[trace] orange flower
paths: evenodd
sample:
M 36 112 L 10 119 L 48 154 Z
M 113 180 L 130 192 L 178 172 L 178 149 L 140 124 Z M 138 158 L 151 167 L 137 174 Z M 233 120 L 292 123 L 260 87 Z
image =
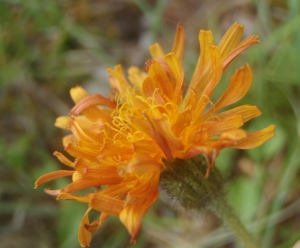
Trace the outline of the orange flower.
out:
M 88 208 L 82 220 L 79 230 L 79 240 L 82 246 L 88 246 L 91 240 L 91 233 L 101 226 L 104 220 L 111 215 L 117 215 L 127 228 L 131 236 L 131 241 L 135 240 L 140 228 L 143 216 L 158 197 L 158 186 L 160 174 L 166 167 L 164 161 L 171 161 L 176 158 L 188 159 L 203 153 L 208 160 L 207 177 L 219 152 L 226 147 L 245 149 L 257 147 L 274 136 L 274 125 L 250 134 L 240 128 L 244 123 L 262 114 L 256 106 L 244 105 L 219 113 L 220 109 L 236 102 L 245 95 L 252 83 L 252 71 L 248 64 L 238 69 L 232 77 L 228 87 L 216 103 L 211 102 L 211 96 L 223 73 L 233 59 L 250 46 L 259 42 L 256 35 L 251 36 L 240 42 L 244 27 L 236 22 L 226 33 L 218 45 L 214 45 L 211 31 L 200 31 L 199 36 L 201 53 L 193 76 L 185 94 L 184 91 L 184 72 L 181 61 L 184 44 L 184 30 L 179 24 L 171 53 L 165 54 L 159 45 L 155 44 L 150 47 L 150 52 L 153 59 L 146 62 L 146 72 L 134 67 L 129 67 L 127 80 L 120 65 L 107 69 L 112 90 L 110 98 L 106 98 L 100 95 L 88 95 L 81 87 L 71 88 L 71 96 L 76 104 L 70 113 L 72 117 L 58 117 L 56 126 L 72 130 L 72 134 L 63 139 L 65 150 L 76 159 L 72 162 L 59 152 L 54 153 L 60 161 L 71 168 L 71 170 L 59 170 L 44 175 L 36 181 L 36 186 L 59 177 L 72 176 L 72 182 L 60 190 L 46 190 L 48 194 L 56 195 L 58 199 L 68 199 L 88 203 Z M 88 214 L 91 209 L 101 212 L 99 220 L 90 223 Z M 89 188 L 96 188 L 96 192 L 90 193 L 83 196 L 74 194 L 74 192 Z

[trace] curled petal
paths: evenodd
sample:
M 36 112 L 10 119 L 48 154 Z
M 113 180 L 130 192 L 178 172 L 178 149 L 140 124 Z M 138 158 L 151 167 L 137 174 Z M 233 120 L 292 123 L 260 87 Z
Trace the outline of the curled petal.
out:
M 61 153 L 56 151 L 53 155 L 57 157 L 60 161 L 61 162 L 66 165 L 73 168 L 73 162 L 71 161 L 67 158 Z
M 91 224 L 87 223 L 83 226 L 90 232 L 93 233 L 98 230 L 100 226 L 101 228 L 101 223 L 97 221 L 95 221 L 93 222 Z
M 78 232 L 78 238 L 81 245 L 83 247 L 89 246 L 92 239 L 92 237 L 91 233 L 86 227 L 86 225 L 90 225 L 89 220 L 88 214 L 91 209 L 92 208 L 88 208 L 88 209 L 84 215 L 81 221 Z
M 115 108 L 116 107 L 116 103 L 113 102 L 107 98 L 103 97 L 102 95 L 96 94 L 94 95 L 88 96 L 79 101 L 71 110 L 70 113 L 72 115 L 77 115 L 81 113 L 84 110 L 94 106 L 101 105 L 107 106 L 111 108 Z
M 36 189 L 39 185 L 52 180 L 62 177 L 68 176 L 72 176 L 74 172 L 75 171 L 65 170 L 57 170 L 59 171 L 54 171 L 46 174 L 38 178 L 35 183 L 35 187 Z
M 87 92 L 82 88 L 78 86 L 73 88 L 72 88 L 70 92 L 72 98 L 75 103 L 77 103 L 83 99 L 89 96 Z M 85 117 L 93 121 L 95 121 L 100 118 L 101 118 L 101 111 L 96 107 L 90 107 L 90 108 L 83 110 L 83 115 L 84 113 Z
M 44 192 L 50 195 L 54 196 L 58 196 L 61 192 L 61 190 L 56 190 L 44 189 Z
M 254 148 L 261 145 L 271 138 L 274 137 L 275 133 L 274 135 L 275 126 L 274 125 L 270 125 L 270 126 L 264 129 L 248 134 L 248 136 L 240 141 L 235 145 L 229 146 L 233 148 L 245 149 L 249 149 Z

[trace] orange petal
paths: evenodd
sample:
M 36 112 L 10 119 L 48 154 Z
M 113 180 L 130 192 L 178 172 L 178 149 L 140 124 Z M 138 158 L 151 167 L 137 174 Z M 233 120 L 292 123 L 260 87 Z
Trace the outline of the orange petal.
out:
M 235 129 L 237 130 L 232 130 L 222 133 L 220 137 L 220 140 L 231 140 L 238 141 L 243 139 L 247 137 L 247 132 L 243 130 L 239 129 Z
M 77 145 L 73 143 L 69 143 L 65 148 L 65 152 L 66 151 L 72 156 L 76 158 L 84 157 L 91 160 L 92 161 L 97 159 L 97 158 L 87 153 L 88 151 L 86 152 L 79 149 Z M 91 151 L 90 153 L 92 153 Z
M 128 77 L 131 83 L 139 89 L 141 89 L 144 80 L 147 76 L 147 74 L 139 69 L 139 68 L 133 66 L 128 69 Z
M 83 247 L 89 246 L 92 239 L 92 237 L 91 233 L 87 228 L 86 230 L 86 225 L 89 225 L 89 219 L 88 214 L 91 209 L 92 208 L 88 208 L 81 221 L 78 232 L 78 238 L 81 245 Z
M 181 100 L 183 83 L 184 77 L 184 73 L 182 65 L 179 60 L 174 53 L 170 53 L 165 56 L 166 63 L 167 63 L 172 72 L 172 74 L 175 80 L 175 87 L 173 97 L 171 98 L 175 103 L 179 104 L 180 100 Z
M 176 32 L 172 49 L 172 52 L 174 52 L 179 60 L 181 60 L 183 55 L 185 39 L 185 34 L 184 29 L 181 24 L 180 22 L 177 26 Z
M 58 196 L 57 197 L 58 200 L 62 199 L 69 200 L 75 200 L 79 202 L 88 203 L 90 202 L 90 197 L 88 196 L 81 196 L 68 193 L 64 192 L 60 192 Z
M 197 94 L 196 93 L 194 89 L 193 88 L 189 88 L 185 95 L 184 100 L 182 104 L 184 110 L 189 109 L 194 109 L 197 102 L 196 99 Z
M 50 195 L 54 196 L 58 196 L 61 192 L 61 190 L 56 190 L 44 189 L 44 192 Z
M 213 36 L 211 31 L 208 31 L 200 30 L 199 37 L 200 49 L 201 53 L 196 66 L 195 71 L 191 80 L 189 88 L 197 88 L 197 86 L 200 82 L 203 76 L 208 70 L 211 65 L 211 53 L 209 49 L 210 45 L 214 44 L 213 43 Z
M 193 146 L 189 148 L 186 152 L 181 154 L 180 158 L 184 159 L 188 159 L 199 155 L 202 154 L 208 154 L 212 153 L 212 151 L 213 149 L 209 147 L 205 146 Z
M 81 100 L 71 109 L 70 114 L 73 115 L 77 115 L 89 108 L 94 106 L 101 105 L 107 106 L 111 108 L 116 108 L 116 103 L 113 102 L 107 98 L 103 97 L 102 95 L 96 94 L 95 95 L 91 95 L 86 97 Z
M 95 157 L 96 159 L 99 155 L 101 156 L 102 149 L 102 145 L 97 144 L 81 140 L 78 140 L 77 145 L 78 149 L 82 151 L 88 156 Z
M 95 221 L 90 224 L 87 223 L 84 225 L 87 230 L 92 233 L 93 233 L 99 229 L 100 226 L 101 228 L 101 223 L 99 221 Z
M 60 161 L 61 162 L 66 165 L 73 168 L 74 166 L 73 167 L 73 162 L 71 161 L 62 154 L 62 153 L 55 151 L 53 155 L 57 157 Z
M 93 176 L 86 176 L 71 183 L 66 186 L 63 190 L 63 191 L 68 193 L 88 188 L 102 186 L 100 185 L 115 184 L 120 183 L 122 180 L 119 175 L 112 177 L 104 175 L 97 175 Z
M 98 123 L 99 121 L 100 120 L 104 122 L 106 122 L 110 123 L 112 119 L 111 115 L 110 117 L 111 110 L 107 109 L 100 109 L 97 107 L 90 107 L 90 108 L 83 110 L 83 115 L 84 113 L 85 117 L 89 119 L 90 121 Z M 78 118 L 79 116 L 75 117 Z
M 145 97 L 147 98 L 151 98 L 153 97 L 156 101 L 156 103 L 160 105 L 164 105 L 165 104 L 165 100 L 162 96 L 161 94 L 157 93 L 159 88 L 159 87 L 156 82 L 153 82 L 150 77 L 146 77 L 144 81 L 142 86 L 142 90 Z
M 133 148 L 133 152 L 137 154 L 144 155 L 149 155 L 149 147 L 151 147 L 152 148 L 150 152 L 150 154 L 155 153 L 160 153 L 160 150 L 157 144 L 152 140 L 138 140 L 132 144 Z
M 254 35 L 247 38 L 238 45 L 236 49 L 235 49 L 229 54 L 224 58 L 223 63 L 223 69 L 224 71 L 233 60 L 236 57 L 245 50 L 249 47 L 260 42 L 261 41 L 257 40 L 258 36 L 256 35 Z
M 90 207 L 100 212 L 104 212 L 109 214 L 118 216 L 124 207 L 124 201 L 118 199 L 101 193 L 96 193 L 98 194 L 93 194 L 90 201 Z
M 222 75 L 223 70 L 222 65 L 222 61 L 220 55 L 219 50 L 217 46 L 210 46 L 209 49 L 211 57 L 211 61 L 212 67 L 211 65 L 212 73 L 211 78 L 207 85 L 206 86 L 204 92 L 201 94 L 210 97 L 219 81 Z M 196 88 L 197 94 L 198 92 Z
M 128 231 L 131 236 L 131 238 L 130 242 L 134 242 L 139 232 L 141 225 L 144 212 L 144 210 L 142 214 L 138 212 L 142 212 L 142 210 L 136 207 L 136 209 L 134 204 L 131 204 L 123 209 L 120 214 L 119 217 L 121 221 L 126 227 Z
M 75 171 L 72 177 L 72 180 L 73 182 L 83 178 L 83 174 L 77 171 Z
M 245 149 L 249 149 L 257 147 L 261 145 L 271 138 L 275 135 L 274 133 L 275 127 L 274 125 L 270 125 L 270 126 L 261 130 L 248 134 L 247 138 L 243 139 L 244 140 L 239 141 L 237 145 L 229 146 L 233 148 Z
M 126 206 L 121 212 L 119 216 L 119 217 L 121 221 L 126 227 L 131 236 L 131 242 L 134 242 L 139 232 L 141 225 L 143 217 L 150 207 L 155 201 L 157 199 L 158 193 L 157 186 L 156 189 L 152 192 L 148 192 L 147 197 Z
M 175 136 L 180 137 L 181 132 L 189 125 L 192 119 L 192 113 L 191 109 L 188 109 L 184 111 L 180 113 L 179 112 L 176 122 L 173 124 L 172 129 L 173 131 Z
M 75 171 L 65 170 L 57 170 L 59 171 L 54 171 L 46 174 L 38 178 L 35 183 L 35 187 L 36 189 L 39 185 L 52 180 L 62 177 L 68 176 L 72 176 L 74 172 Z
M 126 195 L 130 189 L 131 189 L 136 186 L 137 182 L 136 178 L 135 176 L 132 180 L 132 176 L 128 175 L 121 183 L 113 185 L 110 185 L 101 191 L 102 194 L 104 194 L 112 196 Z
M 159 132 L 157 130 L 149 118 L 145 115 L 146 119 L 147 118 L 151 128 L 151 136 L 150 136 L 156 143 L 161 149 L 164 154 L 169 161 L 173 160 L 172 150 L 170 148 L 167 141 L 163 135 Z
M 213 122 L 214 121 L 209 121 L 201 123 L 195 127 L 195 131 L 199 131 L 197 132 L 203 131 L 208 133 L 210 137 L 213 136 L 222 134 L 222 133 L 232 129 L 236 129 L 243 125 L 243 121 L 241 116 L 237 115 L 233 115 L 235 116 L 231 116 L 222 120 Z
M 164 58 L 164 53 L 161 47 L 158 43 L 156 43 L 154 44 L 149 47 L 149 51 L 151 55 L 151 56 L 153 59 L 158 58 Z
M 72 132 L 75 136 L 77 140 L 88 142 L 89 142 L 94 145 L 98 145 L 98 147 L 101 147 L 100 143 L 99 143 L 93 138 L 89 135 L 80 127 L 79 123 L 75 120 L 70 123 L 70 128 Z
M 88 96 L 87 92 L 82 88 L 77 86 L 77 87 L 72 88 L 70 91 L 71 96 L 74 102 L 77 103 Z M 95 121 L 100 118 L 102 117 L 102 115 L 101 110 L 96 107 L 91 107 L 83 111 L 83 114 L 89 119 L 93 121 Z
M 244 123 L 248 121 L 253 118 L 257 117 L 261 115 L 261 111 L 256 107 L 258 106 L 245 105 L 243 105 L 238 107 L 222 112 L 221 113 L 211 117 L 212 120 L 216 118 L 217 119 L 222 119 L 227 118 L 234 115 L 241 115 Z
M 176 151 L 181 150 L 185 147 L 184 146 L 179 138 L 175 135 L 170 127 L 170 124 L 168 119 L 166 115 L 164 115 L 160 118 L 155 118 L 153 121 L 153 125 L 155 129 L 158 133 L 162 134 L 165 140 L 170 148 L 171 151 Z
M 114 81 L 112 81 L 116 84 L 112 86 L 114 87 L 112 88 L 116 88 L 120 94 L 126 92 L 127 88 L 130 87 L 130 86 L 126 79 L 124 75 L 123 70 L 121 65 L 117 65 L 116 67 L 115 65 L 115 70 L 111 69 L 112 68 L 107 68 L 107 72 L 111 74 L 116 80 Z
M 139 155 L 135 157 L 127 163 L 122 164 L 118 165 L 119 171 L 120 174 L 127 173 L 131 173 L 135 174 L 142 175 L 149 172 L 160 171 L 163 169 L 163 166 L 155 160 L 152 158 L 148 156 L 139 156 Z
M 69 125 L 72 120 L 73 119 L 69 116 L 61 116 L 57 118 L 54 125 L 59 128 L 65 129 L 69 130 Z
M 76 103 L 88 96 L 88 94 L 82 87 L 78 86 L 77 86 L 73 88 L 71 88 L 70 93 L 71 97 L 75 103 Z
M 120 177 L 116 166 L 104 165 L 98 163 L 98 165 L 97 166 L 86 159 L 79 158 L 75 163 L 74 166 L 76 170 L 85 176 L 97 177 L 95 176 L 106 178 L 113 178 L 121 180 L 122 178 Z
M 220 52 L 222 58 L 223 58 L 227 55 L 233 50 L 234 50 L 240 41 L 241 38 L 243 34 L 244 29 L 243 25 L 240 24 L 236 22 L 229 28 L 222 38 L 219 44 Z
M 216 111 L 224 107 L 234 103 L 240 100 L 248 91 L 252 83 L 253 75 L 250 67 L 249 64 L 245 64 L 247 65 L 240 68 L 239 68 L 231 78 L 229 86 L 216 103 L 215 106 Z
M 76 160 L 73 165 L 76 170 L 77 171 L 83 174 L 86 174 L 89 167 L 90 168 L 95 167 L 95 163 L 94 163 L 89 160 L 85 158 L 80 158 Z
M 252 73 L 250 66 L 247 64 L 246 66 L 242 67 L 236 71 L 236 73 L 232 76 L 230 84 L 226 90 L 219 99 L 213 106 L 213 107 L 202 116 L 201 115 L 201 120 L 205 120 L 210 117 L 213 113 L 224 107 L 234 103 L 240 100 L 248 91 L 251 85 L 253 76 Z
M 64 136 L 62 140 L 63 146 L 66 147 L 70 144 L 72 143 L 76 143 L 76 139 L 75 135 L 71 134 Z
M 169 98 L 167 99 L 172 99 L 173 93 L 173 89 L 170 81 L 165 71 L 160 64 L 160 63 L 154 60 L 150 67 L 149 71 L 148 72 L 149 76 L 154 83 L 161 89 L 162 93 L 163 94 Z

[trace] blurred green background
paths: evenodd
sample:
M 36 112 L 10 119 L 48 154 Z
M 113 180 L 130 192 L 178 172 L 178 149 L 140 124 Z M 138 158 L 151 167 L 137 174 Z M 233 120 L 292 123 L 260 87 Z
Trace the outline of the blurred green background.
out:
M 225 88 L 235 68 L 249 62 L 254 72 L 254 82 L 247 96 L 237 104 L 246 103 L 258 106 L 264 114 L 245 126 L 246 130 L 253 131 L 271 124 L 276 124 L 276 137 L 259 148 L 247 151 L 228 149 L 221 152 L 216 164 L 228 181 L 227 192 L 229 201 L 264 248 L 273 247 L 281 248 L 292 247 L 300 238 L 300 140 L 300 1 L 296 0 L 186 0 L 120 1 L 98 0 L 0 0 L 0 248 L 24 247 L 59 248 L 80 247 L 77 238 L 77 228 L 87 206 L 76 202 L 58 201 L 43 192 L 44 187 L 58 188 L 68 183 L 62 179 L 43 185 L 34 191 L 34 182 L 40 175 L 64 167 L 52 155 L 55 150 L 62 151 L 61 137 L 66 133 L 54 127 L 56 117 L 67 114 L 73 105 L 69 96 L 69 88 L 81 84 L 91 93 L 100 93 L 105 95 L 109 92 L 106 68 L 120 63 L 126 68 L 133 64 L 144 68 L 145 59 L 150 58 L 147 47 L 158 40 L 166 52 L 170 50 L 177 22 L 182 21 L 187 36 L 184 61 L 187 83 L 193 71 L 198 57 L 198 33 L 200 29 L 212 29 L 217 43 L 228 27 L 237 21 L 245 25 L 245 35 L 258 34 L 262 43 L 250 48 L 235 60 L 224 75 L 215 95 L 216 99 Z M 214 216 L 208 213 L 191 214 L 176 210 L 176 206 L 170 206 L 159 199 L 144 218 L 142 228 L 135 247 L 242 247 Z M 94 236 L 90 247 L 129 247 L 129 234 L 117 218 L 110 218 Z

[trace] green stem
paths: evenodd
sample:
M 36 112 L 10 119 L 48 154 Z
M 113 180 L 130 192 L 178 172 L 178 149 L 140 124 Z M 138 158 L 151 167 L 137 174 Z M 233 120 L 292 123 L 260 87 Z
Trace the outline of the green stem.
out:
M 249 248 L 259 248 L 261 247 L 256 241 L 253 237 L 248 231 L 242 223 L 239 218 L 235 213 L 233 209 L 229 206 L 226 200 L 225 201 L 223 197 L 217 197 L 209 204 L 208 208 L 218 216 L 224 223 L 236 236 L 244 245 L 244 247 Z
M 233 210 L 228 204 L 224 196 L 224 181 L 220 173 L 216 167 L 212 169 L 208 178 L 205 177 L 206 171 L 208 166 L 206 158 L 201 155 L 186 160 L 176 159 L 170 162 L 165 161 L 166 169 L 161 173 L 160 180 L 160 187 L 170 199 L 177 200 L 183 208 L 187 210 L 200 211 L 203 209 L 207 209 L 215 213 L 236 236 L 244 245 L 247 248 L 257 248 L 261 247 L 247 230 Z

